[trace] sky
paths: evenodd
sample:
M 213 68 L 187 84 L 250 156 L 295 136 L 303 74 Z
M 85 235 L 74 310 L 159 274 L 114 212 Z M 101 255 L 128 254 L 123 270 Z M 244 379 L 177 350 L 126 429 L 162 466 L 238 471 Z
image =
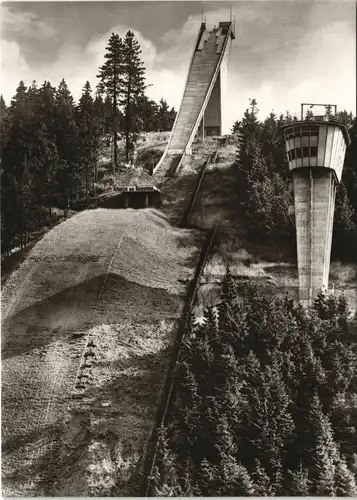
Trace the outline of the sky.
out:
M 194 44 L 203 14 L 209 27 L 230 19 L 230 5 L 235 19 L 236 38 L 232 43 L 225 95 L 223 133 L 227 132 L 235 120 L 240 118 L 249 104 L 249 98 L 257 99 L 262 120 L 272 111 L 278 113 L 286 111 L 299 112 L 301 102 L 331 103 L 356 114 L 356 4 L 354 0 L 321 1 L 317 0 L 250 0 L 246 1 L 212 1 L 208 2 L 182 1 L 41 2 L 2 2 L 0 6 L 0 62 L 1 74 L 0 87 L 6 103 L 10 102 L 21 79 L 28 85 L 35 79 L 41 85 L 45 79 L 57 86 L 61 79 L 65 79 L 74 97 L 78 99 L 85 81 L 89 79 L 94 89 L 98 81 L 96 77 L 98 68 L 104 61 L 105 48 L 112 32 L 124 35 L 128 29 L 134 31 L 142 49 L 142 58 L 147 69 L 148 96 L 157 101 L 162 97 L 178 110 L 180 105 Z

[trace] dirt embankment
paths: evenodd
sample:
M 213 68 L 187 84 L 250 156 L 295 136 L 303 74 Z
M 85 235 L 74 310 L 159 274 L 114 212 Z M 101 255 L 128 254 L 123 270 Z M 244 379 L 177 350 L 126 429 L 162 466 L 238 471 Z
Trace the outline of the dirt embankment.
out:
M 2 377 L 2 437 L 3 441 L 2 480 L 4 495 L 118 495 L 135 493 L 135 476 L 155 415 L 158 395 L 165 374 L 173 328 L 182 308 L 186 281 L 192 276 L 201 245 L 202 236 L 194 231 L 174 229 L 161 213 L 154 210 L 94 210 L 81 213 L 50 231 L 30 252 L 25 260 L 7 281 L 3 290 L 2 315 L 3 372 Z

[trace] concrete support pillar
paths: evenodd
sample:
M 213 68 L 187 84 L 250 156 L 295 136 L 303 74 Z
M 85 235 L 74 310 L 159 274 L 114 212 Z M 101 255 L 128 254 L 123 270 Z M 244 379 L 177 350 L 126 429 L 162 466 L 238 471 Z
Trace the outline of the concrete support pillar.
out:
M 144 207 L 147 208 L 149 204 L 149 195 L 147 194 L 145 194 L 144 201 Z
M 336 184 L 333 172 L 326 169 L 306 169 L 294 170 L 295 215 L 300 295 L 301 302 L 306 306 L 310 305 L 320 290 L 328 290 L 328 284 L 335 200 Z
M 214 131 L 213 135 L 221 135 L 221 73 L 219 72 L 209 100 L 207 106 L 205 110 L 204 115 L 202 122 L 204 127 L 209 127 Z

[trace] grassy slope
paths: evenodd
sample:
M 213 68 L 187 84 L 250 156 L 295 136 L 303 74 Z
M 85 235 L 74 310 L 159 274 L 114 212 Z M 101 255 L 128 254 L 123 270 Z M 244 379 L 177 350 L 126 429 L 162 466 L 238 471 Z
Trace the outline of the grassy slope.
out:
M 184 157 L 178 175 L 170 176 L 162 179 L 160 169 L 155 176 L 159 179 L 162 196 L 162 211 L 169 219 L 174 224 L 179 224 L 186 209 L 191 199 L 192 195 L 197 183 L 198 174 L 203 163 L 207 158 L 209 154 L 215 150 L 217 142 L 207 138 L 205 145 L 199 142 L 193 144 L 193 157 Z M 198 224 L 198 227 L 203 228 L 212 227 Z M 165 165 L 162 170 L 165 172 Z M 170 162 L 170 156 L 167 161 Z
M 132 469 L 142 451 L 155 415 L 157 397 L 164 375 L 172 329 L 181 310 L 185 288 L 182 283 L 192 275 L 202 238 L 193 231 L 174 229 L 159 212 L 152 210 L 106 210 L 84 211 L 53 229 L 31 250 L 26 259 L 7 281 L 3 290 L 2 313 L 3 372 L 2 376 L 3 494 L 22 494 L 92 495 L 111 493 L 114 480 L 122 485 L 117 494 L 129 494 Z M 87 331 L 95 341 L 96 363 L 90 363 L 83 354 L 87 335 L 78 333 Z M 74 384 L 78 372 L 85 387 L 77 389 Z M 111 472 L 111 480 L 107 481 L 108 468 Z M 124 447 L 119 453 L 115 447 Z

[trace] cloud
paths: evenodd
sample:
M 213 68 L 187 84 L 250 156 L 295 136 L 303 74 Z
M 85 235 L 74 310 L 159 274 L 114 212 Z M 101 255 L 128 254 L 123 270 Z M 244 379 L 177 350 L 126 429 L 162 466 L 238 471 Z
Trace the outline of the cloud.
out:
M 30 12 L 12 11 L 6 6 L 3 4 L 0 6 L 1 10 L 1 15 L 2 19 L 1 24 L 3 34 L 2 35 L 5 39 L 10 34 L 18 33 L 26 37 L 44 40 L 52 37 L 57 33 L 53 26 L 48 25 L 42 21 L 38 19 L 38 16 Z
M 72 42 L 63 43 L 55 59 L 49 64 L 30 67 L 20 53 L 20 45 L 14 42 L 1 41 L 1 52 L 3 56 L 1 60 L 2 90 L 5 100 L 9 103 L 21 78 L 28 85 L 34 80 L 41 84 L 45 80 L 49 80 L 55 87 L 64 77 L 75 99 L 79 99 L 85 81 L 89 80 L 94 90 L 98 82 L 97 75 L 99 66 L 104 63 L 105 50 L 112 31 L 122 36 L 131 28 L 123 25 L 118 25 L 112 27 L 106 34 L 93 36 L 87 45 L 83 48 Z M 142 52 L 142 58 L 149 73 L 153 65 L 156 57 L 156 47 L 140 33 L 133 30 L 139 42 Z
M 257 98 L 261 116 L 263 120 L 273 108 L 276 113 L 287 111 L 299 112 L 301 102 L 327 102 L 336 103 L 340 109 L 356 110 L 355 83 L 355 25 L 341 5 L 338 10 L 332 12 L 326 2 L 240 2 L 234 3 L 236 19 L 236 38 L 232 43 L 227 85 L 223 106 L 223 131 L 227 133 L 233 122 L 242 115 L 249 103 L 248 98 Z M 161 36 L 155 36 L 155 43 L 141 32 L 128 25 L 114 23 L 105 33 L 93 35 L 85 45 L 80 45 L 72 35 L 73 42 L 61 42 L 58 51 L 50 63 L 41 62 L 40 51 L 36 61 L 30 65 L 22 55 L 19 43 L 4 41 L 1 48 L 2 89 L 7 102 L 14 93 L 19 80 L 23 79 L 29 85 L 34 78 L 41 84 L 45 79 L 57 86 L 62 77 L 66 80 L 75 98 L 78 99 L 85 81 L 89 79 L 94 89 L 98 81 L 96 77 L 99 66 L 103 64 L 105 51 L 111 33 L 115 32 L 122 36 L 130 29 L 135 33 L 142 49 L 142 58 L 146 67 L 147 83 L 153 85 L 147 89 L 148 96 L 157 101 L 162 97 L 178 110 L 181 101 L 193 47 L 201 21 L 201 15 L 190 15 L 182 25 L 165 32 L 164 22 Z M 50 33 L 50 28 L 35 16 L 17 12 L 10 17 L 14 26 L 15 17 L 19 16 L 26 32 L 38 37 Z M 208 4 L 206 13 L 208 28 L 229 17 L 228 9 L 218 8 L 214 2 Z M 303 8 L 304 16 L 300 15 Z
M 98 64 L 98 66 L 103 63 L 104 59 L 105 49 L 112 33 L 117 33 L 120 37 L 124 37 L 128 30 L 133 31 L 142 51 L 141 57 L 145 64 L 146 68 L 151 68 L 157 55 L 155 45 L 150 40 L 146 38 L 138 31 L 126 25 L 115 25 L 104 34 L 96 35 L 90 40 L 86 47 L 86 52 L 92 56 Z
M 6 101 L 9 102 L 11 98 L 14 94 L 20 80 L 21 79 L 25 81 L 32 81 L 32 73 L 25 59 L 20 54 L 20 48 L 18 44 L 14 42 L 10 42 L 6 40 L 1 40 L 1 46 L 0 44 L 1 54 L 0 87 Z

